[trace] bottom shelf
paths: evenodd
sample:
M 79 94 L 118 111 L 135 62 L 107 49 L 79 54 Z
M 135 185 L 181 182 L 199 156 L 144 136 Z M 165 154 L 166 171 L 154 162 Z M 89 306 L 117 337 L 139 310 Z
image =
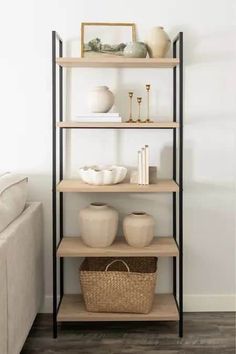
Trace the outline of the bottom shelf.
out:
M 175 300 L 173 294 L 156 294 L 152 311 L 148 314 L 141 314 L 119 313 L 97 313 L 87 312 L 84 305 L 83 299 L 81 295 L 64 295 L 61 302 L 58 313 L 57 318 L 58 322 L 69 321 L 175 321 L 179 320 L 179 315 Z

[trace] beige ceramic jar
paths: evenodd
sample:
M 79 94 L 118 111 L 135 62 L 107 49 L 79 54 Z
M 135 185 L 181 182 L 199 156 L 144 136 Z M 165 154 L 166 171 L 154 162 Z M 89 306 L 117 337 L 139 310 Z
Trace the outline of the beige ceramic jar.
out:
M 101 248 L 110 246 L 113 242 L 115 238 L 117 232 L 118 224 L 118 212 L 114 209 L 110 207 L 103 203 L 91 203 L 89 207 L 82 209 L 79 213 L 79 217 L 81 237 L 84 243 L 88 246 L 96 248 L 96 247 Z
M 123 223 L 123 230 L 125 238 L 127 242 L 130 246 L 137 247 L 144 247 L 149 245 L 153 239 L 154 235 L 154 227 L 155 225 L 154 218 L 150 215 L 143 212 L 135 212 L 125 217 Z
M 170 46 L 171 42 L 167 34 L 164 30 L 163 27 L 153 27 L 150 32 L 147 39 L 147 43 L 146 43 L 148 47 L 149 56 L 153 58 L 164 58 Z

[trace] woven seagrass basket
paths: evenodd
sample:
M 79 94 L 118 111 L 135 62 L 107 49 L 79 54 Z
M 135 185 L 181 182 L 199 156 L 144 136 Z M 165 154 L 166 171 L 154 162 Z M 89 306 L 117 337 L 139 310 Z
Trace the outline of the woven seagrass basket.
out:
M 87 311 L 94 312 L 109 312 L 132 313 L 141 313 L 145 314 L 150 312 L 153 304 L 157 273 L 157 257 L 123 257 L 119 258 L 109 257 L 88 257 L 82 262 L 80 269 L 80 283 Z

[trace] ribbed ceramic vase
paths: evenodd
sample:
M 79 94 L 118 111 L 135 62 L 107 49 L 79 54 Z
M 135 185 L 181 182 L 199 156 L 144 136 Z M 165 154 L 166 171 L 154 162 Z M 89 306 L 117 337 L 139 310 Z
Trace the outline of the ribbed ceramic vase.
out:
M 123 223 L 123 230 L 125 238 L 128 244 L 133 247 L 139 247 L 139 248 L 148 246 L 152 241 L 154 236 L 154 228 L 155 224 L 154 220 L 152 216 L 143 212 L 135 212 L 125 217 Z
M 167 34 L 162 27 L 158 26 L 160 27 L 154 27 L 151 29 L 147 39 L 147 44 L 148 48 L 149 56 L 153 58 L 164 58 L 170 46 L 171 42 Z
M 107 113 L 112 107 L 114 103 L 114 96 L 107 86 L 97 86 L 89 92 L 88 97 L 88 105 L 91 112 L 96 113 Z
M 83 241 L 87 246 L 97 248 L 102 248 L 110 246 L 113 242 L 116 236 L 118 225 L 118 212 L 114 209 L 103 203 L 91 203 L 87 208 L 80 210 L 79 214 L 79 218 L 81 237 Z

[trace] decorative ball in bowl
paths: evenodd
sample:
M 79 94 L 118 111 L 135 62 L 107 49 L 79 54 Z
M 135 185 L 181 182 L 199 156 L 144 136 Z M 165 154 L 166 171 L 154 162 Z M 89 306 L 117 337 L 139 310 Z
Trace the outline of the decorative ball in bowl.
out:
M 79 169 L 79 175 L 83 182 L 94 185 L 111 185 L 121 183 L 125 178 L 127 173 L 127 169 L 126 167 L 113 165 L 109 166 L 98 165 L 94 165 L 92 166 L 86 166 Z

